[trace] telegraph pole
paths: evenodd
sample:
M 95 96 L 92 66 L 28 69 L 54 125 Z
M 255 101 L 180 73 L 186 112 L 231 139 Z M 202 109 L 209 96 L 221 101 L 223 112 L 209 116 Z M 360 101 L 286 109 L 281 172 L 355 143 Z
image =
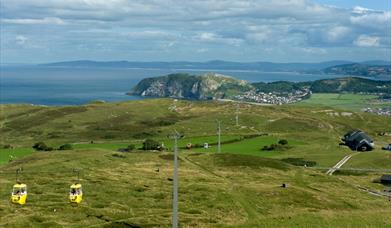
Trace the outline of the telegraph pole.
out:
M 178 228 L 178 181 L 178 147 L 177 145 L 178 141 L 182 136 L 175 130 L 174 134 L 169 137 L 172 139 L 174 139 L 174 163 L 173 182 L 173 208 L 172 227 L 174 228 Z
M 237 103 L 236 108 L 236 114 L 235 118 L 236 122 L 236 126 L 239 126 L 239 103 Z
M 220 153 L 221 153 L 221 122 L 220 120 L 216 120 L 218 125 L 218 130 L 217 128 L 218 132 L 218 145 L 217 152 Z

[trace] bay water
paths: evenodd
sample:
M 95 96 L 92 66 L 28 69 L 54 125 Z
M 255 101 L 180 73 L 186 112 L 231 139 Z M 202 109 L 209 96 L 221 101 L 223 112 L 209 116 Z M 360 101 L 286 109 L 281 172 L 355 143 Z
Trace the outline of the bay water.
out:
M 101 100 L 108 102 L 144 99 L 143 97 L 126 95 L 126 93 L 142 79 L 148 77 L 162 76 L 172 73 L 180 73 L 201 74 L 211 72 L 211 70 L 152 69 L 94 68 L 58 68 L 31 66 L 2 66 L 0 69 L 0 103 L 4 104 L 17 103 L 24 103 L 42 105 L 76 105 L 88 103 L 92 101 Z M 334 75 L 314 74 L 304 74 L 293 72 L 272 72 L 238 71 L 212 70 L 216 72 L 252 82 L 295 81 L 309 81 L 327 78 L 338 77 Z

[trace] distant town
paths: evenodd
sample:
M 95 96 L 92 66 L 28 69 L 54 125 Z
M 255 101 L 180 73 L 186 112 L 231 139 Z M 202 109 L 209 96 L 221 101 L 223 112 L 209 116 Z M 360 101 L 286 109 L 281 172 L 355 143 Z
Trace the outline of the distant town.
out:
M 362 110 L 365 112 L 375 114 L 383 116 L 391 116 L 391 107 L 377 108 L 369 108 L 369 107 Z
M 278 93 L 273 93 L 271 92 L 267 93 L 261 92 L 257 92 L 254 90 L 249 91 L 234 97 L 236 100 L 243 101 L 260 103 L 267 104 L 275 104 L 279 105 L 297 102 L 302 100 L 311 95 L 311 91 L 307 89 L 302 89 L 304 90 L 296 90 L 295 92 L 291 93 L 282 94 Z

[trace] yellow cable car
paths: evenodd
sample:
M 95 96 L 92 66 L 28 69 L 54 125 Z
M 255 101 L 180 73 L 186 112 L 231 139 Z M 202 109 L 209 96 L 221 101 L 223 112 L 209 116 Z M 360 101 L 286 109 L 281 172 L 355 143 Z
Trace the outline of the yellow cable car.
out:
M 26 184 L 18 183 L 13 186 L 13 189 L 11 197 L 11 202 L 13 203 L 22 205 L 26 203 L 27 197 L 27 186 Z
M 82 189 L 82 185 L 79 183 L 75 183 L 70 186 L 70 192 L 69 199 L 71 203 L 75 203 L 80 204 L 82 200 L 83 194 Z

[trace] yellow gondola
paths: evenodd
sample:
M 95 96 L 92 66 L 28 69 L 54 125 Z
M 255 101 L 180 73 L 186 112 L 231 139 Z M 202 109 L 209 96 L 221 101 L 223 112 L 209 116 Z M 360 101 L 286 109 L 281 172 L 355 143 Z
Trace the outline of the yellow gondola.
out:
M 82 200 L 83 197 L 82 186 L 80 183 L 75 183 L 70 186 L 70 192 L 69 199 L 71 203 L 75 203 L 80 204 Z
M 22 183 L 18 183 L 13 186 L 13 189 L 11 197 L 11 202 L 13 203 L 22 205 L 26 203 L 27 197 L 27 185 Z

